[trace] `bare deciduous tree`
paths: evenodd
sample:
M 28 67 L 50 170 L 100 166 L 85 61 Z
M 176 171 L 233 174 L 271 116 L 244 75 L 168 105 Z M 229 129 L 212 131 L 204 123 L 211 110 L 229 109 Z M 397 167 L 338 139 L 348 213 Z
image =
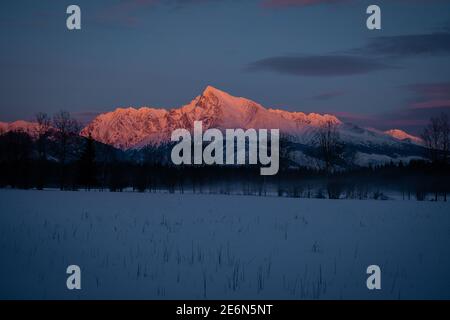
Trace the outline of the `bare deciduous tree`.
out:
M 39 136 L 42 136 L 48 134 L 49 131 L 51 126 L 51 120 L 47 113 L 40 112 L 36 114 L 36 121 L 38 125 L 38 132 Z
M 325 168 L 328 173 L 332 171 L 333 166 L 337 160 L 341 159 L 342 155 L 342 144 L 340 138 L 339 132 L 337 127 L 337 123 L 331 120 L 328 120 L 322 123 L 316 136 L 316 140 L 319 146 L 320 151 L 322 158 L 325 163 Z
M 40 191 L 44 188 L 46 176 L 45 167 L 45 162 L 47 159 L 47 140 L 50 133 L 51 123 L 51 118 L 45 113 L 40 112 L 35 116 L 37 124 L 37 149 L 39 158 L 38 159 L 38 165 L 39 167 L 37 175 L 37 187 Z
M 421 136 L 424 141 L 425 145 L 428 150 L 429 156 L 432 162 L 444 162 L 448 161 L 450 144 L 450 126 L 448 116 L 443 113 L 440 116 L 431 118 L 429 124 L 425 127 Z
M 71 139 L 79 133 L 81 129 L 81 126 L 78 121 L 72 118 L 68 112 L 64 111 L 60 111 L 54 115 L 53 120 L 53 126 L 56 131 L 55 134 L 58 143 L 59 153 L 59 159 L 61 166 L 61 175 L 60 188 L 64 190 L 65 184 L 65 166 L 69 149 L 71 143 Z
M 36 116 L 36 121 L 38 125 L 37 130 L 38 128 L 38 135 L 37 140 L 39 156 L 41 160 L 46 158 L 46 140 L 48 136 L 51 126 L 51 120 L 49 116 L 45 113 L 39 112 Z
M 56 131 L 56 137 L 60 147 L 60 161 L 65 164 L 67 153 L 67 148 L 70 141 L 70 138 L 78 134 L 81 128 L 80 124 L 76 120 L 72 118 L 68 112 L 64 111 L 60 111 L 54 115 L 53 120 L 53 125 Z

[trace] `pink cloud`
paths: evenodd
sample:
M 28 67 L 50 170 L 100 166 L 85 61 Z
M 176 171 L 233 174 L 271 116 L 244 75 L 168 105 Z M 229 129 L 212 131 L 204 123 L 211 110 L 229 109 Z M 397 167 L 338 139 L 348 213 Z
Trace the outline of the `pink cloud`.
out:
M 411 106 L 412 109 L 421 109 L 440 108 L 450 108 L 450 99 L 446 100 L 433 100 L 422 102 L 413 103 Z
M 422 84 L 418 84 L 410 86 L 410 89 L 414 91 L 423 96 L 429 97 L 432 98 L 436 98 L 449 97 L 450 95 L 450 83 L 446 82 L 448 83 L 440 83 Z

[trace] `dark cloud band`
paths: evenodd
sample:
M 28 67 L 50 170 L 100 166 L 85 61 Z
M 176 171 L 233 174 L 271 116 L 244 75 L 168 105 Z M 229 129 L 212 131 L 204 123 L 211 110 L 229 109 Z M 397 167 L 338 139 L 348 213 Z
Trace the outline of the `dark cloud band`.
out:
M 342 55 L 318 55 L 316 56 L 284 56 L 272 57 L 256 61 L 249 64 L 246 68 L 247 71 L 270 71 L 285 74 L 300 76 L 340 76 L 364 74 L 381 70 L 396 68 L 373 59 L 358 56 Z
M 403 58 L 407 57 L 425 55 L 446 55 L 450 54 L 450 32 L 435 32 L 437 33 L 423 34 L 402 35 L 396 36 L 380 37 L 372 38 L 365 47 L 353 50 L 354 53 L 383 56 L 399 57 Z

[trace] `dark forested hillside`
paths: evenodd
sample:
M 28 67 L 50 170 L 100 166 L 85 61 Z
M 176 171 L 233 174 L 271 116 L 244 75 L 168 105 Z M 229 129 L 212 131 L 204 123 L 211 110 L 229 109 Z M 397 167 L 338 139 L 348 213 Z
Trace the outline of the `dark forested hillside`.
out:
M 94 189 L 116 191 L 132 190 L 138 192 L 175 192 L 237 194 L 264 196 L 278 196 L 311 198 L 388 199 L 391 192 L 404 199 L 432 200 L 445 200 L 450 187 L 450 166 L 446 162 L 414 161 L 407 163 L 392 163 L 380 166 L 359 167 L 355 166 L 342 170 L 312 169 L 308 167 L 294 167 L 289 159 L 281 154 L 279 174 L 272 176 L 260 176 L 258 166 L 207 166 L 203 165 L 175 166 L 170 163 L 170 144 L 156 147 L 149 146 L 141 150 L 125 151 L 77 135 L 69 136 L 64 147 L 56 135 L 47 135 L 44 140 L 34 139 L 22 132 L 9 132 L 0 136 L 0 186 L 16 188 L 59 188 L 63 190 Z M 283 149 L 294 147 L 286 141 L 282 141 Z M 317 149 L 309 152 L 319 152 Z

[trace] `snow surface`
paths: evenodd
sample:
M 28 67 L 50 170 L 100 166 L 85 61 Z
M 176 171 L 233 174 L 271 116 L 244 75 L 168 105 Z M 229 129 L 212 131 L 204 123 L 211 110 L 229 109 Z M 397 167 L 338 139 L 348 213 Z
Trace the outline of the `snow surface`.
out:
M 79 299 L 132 298 L 155 299 L 338 299 L 347 298 L 370 299 L 450 298 L 450 214 L 450 204 L 442 202 L 317 200 L 231 196 L 81 192 L 0 190 L 0 299 Z M 377 263 L 382 269 L 382 291 L 369 291 L 366 287 L 366 267 Z M 82 272 L 82 291 L 66 290 L 66 267 L 71 264 L 80 265 Z

